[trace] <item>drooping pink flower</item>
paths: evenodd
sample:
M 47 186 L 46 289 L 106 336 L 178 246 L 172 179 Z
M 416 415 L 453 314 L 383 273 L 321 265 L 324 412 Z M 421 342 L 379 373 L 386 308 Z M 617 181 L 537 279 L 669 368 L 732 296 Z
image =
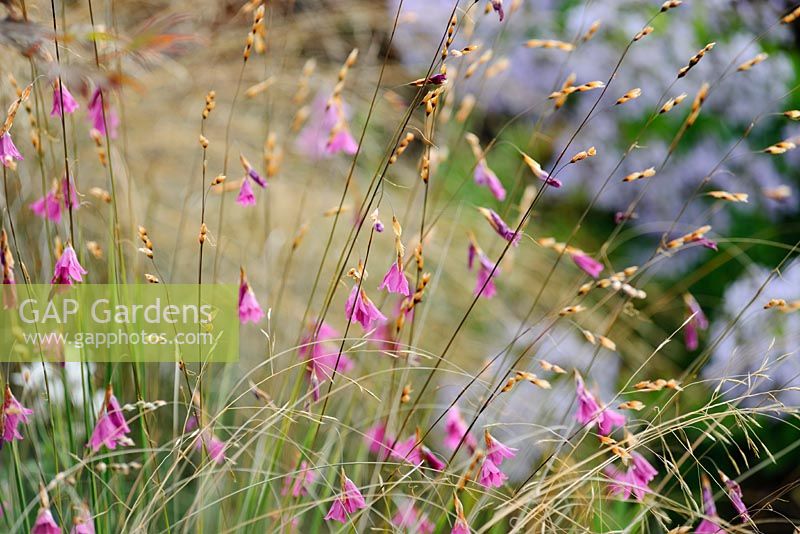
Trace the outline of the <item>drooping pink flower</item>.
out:
M 384 277 L 382 282 L 378 288 L 379 290 L 386 288 L 391 293 L 396 293 L 407 297 L 411 295 L 408 281 L 402 269 L 402 265 L 398 258 L 398 261 L 393 262 L 390 268 Z
M 416 534 L 432 534 L 434 531 L 434 525 L 428 518 L 426 514 L 423 514 L 418 511 L 410 499 L 399 506 L 397 512 L 392 519 L 392 525 L 405 532 Z
M 477 164 L 474 171 L 474 180 L 477 185 L 488 187 L 491 192 L 498 201 L 504 201 L 506 197 L 506 191 L 501 182 L 494 172 L 489 168 L 484 159 L 481 159 Z
M 584 425 L 590 425 L 597 424 L 598 432 L 602 435 L 609 435 L 614 428 L 623 426 L 626 421 L 625 416 L 611 409 L 602 407 L 595 398 L 593 394 L 586 389 L 583 379 L 576 371 L 575 375 L 578 406 L 575 418 L 578 422 Z
M 690 318 L 684 328 L 684 339 L 687 350 L 692 351 L 696 350 L 699 345 L 699 331 L 708 329 L 709 324 L 707 318 L 699 304 L 691 294 L 687 293 L 683 295 L 687 310 L 687 314 Z
M 404 441 L 400 441 L 395 444 L 391 451 L 391 456 L 396 459 L 402 461 L 407 462 L 413 465 L 418 465 L 422 463 L 423 459 L 420 448 L 417 444 L 418 440 L 418 436 L 414 434 Z
M 309 487 L 314 483 L 317 477 L 316 472 L 310 469 L 308 462 L 302 460 L 299 470 L 296 475 L 292 478 L 287 477 L 284 481 L 284 485 L 281 492 L 281 495 L 286 495 L 290 493 L 292 496 L 296 498 L 307 495 Z
M 493 279 L 500 273 L 499 265 L 496 269 L 494 262 L 480 249 L 475 240 L 474 236 L 470 235 L 468 251 L 468 269 L 472 270 L 476 257 L 479 261 L 475 288 L 472 295 L 479 295 L 488 299 L 493 298 L 496 294 L 496 287 Z
M 498 13 L 500 23 L 501 22 L 502 22 L 504 18 L 504 11 L 502 3 L 502 0 L 491 0 L 491 4 L 494 11 Z
M 211 460 L 218 464 L 225 462 L 225 450 L 228 445 L 209 430 L 201 434 L 201 440 L 197 440 L 196 449 L 199 450 L 205 448 L 206 452 Z
M 501 487 L 508 478 L 490 458 L 486 457 L 483 462 L 480 474 L 479 483 L 490 488 L 497 487 Z
M 92 517 L 88 509 L 84 506 L 73 518 L 73 526 L 69 534 L 95 534 L 95 529 Z
M 363 330 L 368 330 L 376 323 L 381 322 L 385 322 L 387 319 L 368 297 L 362 288 L 359 292 L 358 282 L 353 287 L 346 303 L 346 316 L 349 320 L 353 320 L 361 324 Z
M 428 448 L 421 444 L 421 450 L 423 458 L 430 468 L 439 471 L 444 471 L 446 465 L 444 461 L 442 460 Z
M 701 479 L 702 483 L 703 511 L 708 518 L 702 520 L 694 530 L 695 534 L 724 534 L 724 530 L 715 522 L 711 520 L 718 517 L 710 482 L 707 476 L 703 475 Z
M 265 315 L 257 300 L 254 292 L 248 282 L 244 268 L 240 268 L 240 275 L 239 302 L 239 319 L 242 324 L 249 322 L 258 323 Z
M 54 517 L 48 508 L 41 508 L 38 513 L 37 518 L 31 530 L 31 534 L 62 534 L 62 530 L 55 521 Z
M 326 150 L 330 134 L 338 119 L 337 112 L 332 106 L 328 106 L 327 97 L 320 93 L 313 101 L 308 121 L 299 134 L 295 142 L 295 146 L 298 151 L 304 155 L 313 159 L 320 159 L 330 157 Z
M 343 152 L 348 155 L 352 155 L 356 153 L 358 149 L 358 143 L 349 131 L 346 125 L 343 124 L 331 137 L 326 146 L 326 152 L 330 154 L 335 154 L 339 152 Z
M 521 233 L 515 233 L 495 211 L 487 208 L 479 207 L 478 209 L 480 212 L 486 219 L 498 235 L 515 246 L 518 245 L 522 235 Z
M 5 167 L 9 167 L 14 160 L 22 160 L 24 159 L 13 142 L 10 132 L 7 132 L 0 137 L 0 161 Z
M 500 466 L 505 459 L 509 459 L 515 456 L 518 449 L 509 447 L 498 441 L 486 430 L 484 436 L 487 450 L 486 457 L 492 461 L 495 465 Z
M 495 268 L 495 264 L 482 252 L 479 256 L 479 263 L 475 287 L 473 292 L 474 296 L 479 294 L 483 297 L 489 299 L 493 298 L 496 294 L 496 288 L 493 278 L 499 274 L 499 267 Z
M 63 209 L 78 209 L 80 206 L 79 196 L 72 180 L 68 180 L 66 174 L 60 183 L 54 183 L 53 189 L 47 192 L 44 196 L 30 204 L 30 208 L 37 216 L 48 219 L 56 223 L 60 223 L 62 216 L 62 204 L 61 200 L 63 200 Z
M 107 387 L 106 392 L 103 412 L 98 419 L 89 441 L 88 445 L 95 452 L 99 451 L 104 444 L 108 449 L 115 449 L 119 444 L 123 444 L 128 441 L 127 436 L 131 431 L 127 424 L 118 401 L 114 395 L 110 383 Z
M 352 514 L 358 510 L 366 508 L 366 503 L 361 493 L 355 484 L 343 473 L 342 476 L 343 481 L 340 495 L 335 500 L 326 516 L 324 518 L 326 521 L 331 519 L 343 523 L 347 523 L 347 514 Z
M 385 459 L 389 451 L 389 448 L 393 440 L 393 438 L 387 436 L 387 430 L 385 424 L 379 422 L 368 429 L 365 434 L 365 439 L 369 446 L 369 451 L 374 454 L 378 455 L 381 459 Z
M 575 264 L 588 275 L 596 279 L 604 269 L 603 264 L 587 255 L 582 253 L 572 254 L 572 258 Z
M 471 433 L 468 433 L 468 426 L 462 416 L 458 407 L 453 405 L 448 411 L 445 422 L 445 427 L 446 437 L 444 442 L 447 447 L 451 449 L 456 449 L 463 438 L 465 443 L 472 453 L 476 450 L 478 445 L 477 440 Z
M 262 188 L 266 188 L 268 184 L 265 178 L 259 173 L 255 169 L 250 163 L 244 155 L 240 153 L 240 161 L 244 169 L 245 173 L 245 183 L 248 178 L 251 179 L 258 185 Z
M 256 204 L 256 200 L 253 189 L 249 182 L 249 181 L 246 177 L 242 182 L 236 201 L 239 205 L 244 206 L 251 206 Z
M 330 341 L 342 337 L 338 332 L 325 322 L 323 322 L 316 334 L 316 342 L 312 337 L 315 331 L 315 324 L 310 324 L 309 333 L 303 337 L 298 353 L 299 357 L 306 362 L 307 378 L 311 387 L 314 401 L 319 400 L 319 385 L 331 377 L 335 366 L 337 373 L 348 373 L 353 367 L 353 363 L 344 353 L 340 353 L 338 346 L 334 348 L 330 345 Z
M 46 195 L 31 203 L 29 207 L 34 213 L 36 215 L 42 218 L 45 218 L 55 223 L 60 223 L 62 215 L 61 204 L 53 191 L 49 191 Z
M 647 460 L 639 453 L 633 451 L 631 465 L 625 472 L 611 465 L 605 469 L 605 473 L 612 481 L 609 486 L 609 492 L 613 495 L 619 496 L 622 500 L 627 500 L 633 495 L 637 501 L 642 501 L 645 495 L 650 492 L 649 483 L 656 476 L 657 472 Z
M 203 428 L 200 432 L 199 438 L 195 444 L 195 449 L 202 452 L 204 449 L 209 458 L 219 465 L 225 461 L 225 451 L 227 444 L 222 440 L 216 437 L 210 428 Z M 197 417 L 191 415 L 187 421 L 184 430 L 189 432 L 199 427 Z
M 19 425 L 25 423 L 29 423 L 29 416 L 33 415 L 33 410 L 24 407 L 14 396 L 11 391 L 10 387 L 6 385 L 2 410 L 0 413 L 0 428 L 2 428 L 2 441 L 0 441 L 0 446 L 4 442 L 11 442 L 14 440 L 22 440 L 23 436 L 19 430 Z
M 729 498 L 735 509 L 739 515 L 738 517 L 742 522 L 746 522 L 750 520 L 749 512 L 743 501 L 743 494 L 741 488 L 738 483 L 728 477 L 720 471 L 720 475 L 726 486 Z
M 61 256 L 56 263 L 51 284 L 55 284 L 72 285 L 73 281 L 78 282 L 83 282 L 82 275 L 89 274 L 80 264 L 76 254 L 71 244 L 67 244 Z
M 695 241 L 694 242 L 706 248 L 716 251 L 718 250 L 718 246 L 717 242 L 707 238 L 702 238 Z
M 58 80 L 57 79 L 53 86 L 53 95 L 51 116 L 62 116 L 62 111 L 68 114 L 74 113 L 80 107 L 78 103 L 65 85 Z
M 456 516 L 456 520 L 450 534 L 470 534 L 470 528 L 465 516 L 462 503 L 458 498 L 457 494 L 454 494 L 454 504 Z
M 102 136 L 106 135 L 106 126 L 108 130 L 109 137 L 113 138 L 117 138 L 117 129 L 119 125 L 119 119 L 114 109 L 110 107 L 105 96 L 99 86 L 93 93 L 89 101 L 87 113 L 93 128 Z

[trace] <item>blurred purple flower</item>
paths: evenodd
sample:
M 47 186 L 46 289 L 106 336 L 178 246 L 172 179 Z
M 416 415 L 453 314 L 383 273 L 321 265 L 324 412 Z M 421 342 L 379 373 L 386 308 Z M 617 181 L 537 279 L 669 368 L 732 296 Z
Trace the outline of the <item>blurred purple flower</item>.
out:
M 68 114 L 74 113 L 80 106 L 73 96 L 64 84 L 56 80 L 53 86 L 53 95 L 51 116 L 62 116 L 62 110 Z M 63 101 L 63 109 L 62 106 L 62 99 Z
M 506 191 L 501 182 L 494 172 L 490 169 L 484 160 L 480 160 L 477 164 L 474 171 L 474 180 L 477 185 L 488 187 L 491 192 L 498 201 L 504 201 L 506 197 Z
M 2 431 L 2 438 L 0 445 L 4 442 L 10 442 L 24 439 L 18 428 L 20 424 L 27 424 L 29 421 L 29 416 L 33 414 L 33 410 L 24 407 L 14 396 L 11 391 L 10 387 L 6 385 L 0 420 Z
M 355 484 L 343 474 L 343 482 L 340 495 L 336 498 L 329 511 L 324 518 L 326 520 L 334 520 L 343 523 L 347 523 L 347 514 L 351 514 L 359 510 L 367 507 L 366 503 L 361 493 Z
M 349 320 L 353 320 L 361 324 L 363 330 L 368 330 L 377 322 L 383 322 L 388 319 L 383 315 L 369 298 L 363 289 L 359 291 L 357 282 L 353 287 L 346 303 L 346 316 Z
M 596 279 L 604 269 L 604 267 L 602 263 L 583 253 L 572 254 L 572 259 L 578 267 L 591 277 Z
M 74 250 L 69 243 L 63 251 L 61 256 L 56 263 L 51 284 L 56 285 L 54 284 L 72 285 L 73 281 L 79 282 L 83 281 L 82 275 L 89 274 L 80 264 Z
M 379 290 L 385 288 L 391 293 L 396 293 L 405 296 L 410 296 L 411 294 L 408 281 L 402 269 L 401 261 L 398 257 L 398 261 L 393 262 L 389 270 L 384 277 L 382 282 L 378 288 Z
M 13 160 L 22 160 L 24 159 L 13 142 L 10 132 L 5 132 L 0 138 L 0 161 L 5 167 L 9 167 Z
M 253 291 L 247 279 L 244 268 L 240 268 L 239 304 L 238 310 L 240 322 L 245 325 L 248 322 L 258 323 L 265 315 L 259 304 Z

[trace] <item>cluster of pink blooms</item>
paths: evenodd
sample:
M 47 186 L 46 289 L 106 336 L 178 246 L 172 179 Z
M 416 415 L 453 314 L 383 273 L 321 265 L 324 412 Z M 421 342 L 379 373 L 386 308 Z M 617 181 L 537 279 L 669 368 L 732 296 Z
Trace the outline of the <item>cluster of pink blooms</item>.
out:
M 576 416 L 576 420 L 583 425 L 591 426 L 596 425 L 600 435 L 606 436 L 610 434 L 614 428 L 621 427 L 625 424 L 626 420 L 625 416 L 614 410 L 600 405 L 592 393 L 587 390 L 581 376 L 576 371 L 575 376 L 578 406 Z
M 248 322 L 258 323 L 265 315 L 258 302 L 254 292 L 248 282 L 244 268 L 240 268 L 240 275 L 239 300 L 238 310 L 240 322 L 245 325 Z
M 48 219 L 55 223 L 60 223 L 62 216 L 62 199 L 63 201 L 63 209 L 78 209 L 80 205 L 78 194 L 73 182 L 65 175 L 60 183 L 56 183 L 55 187 L 44 196 L 30 204 L 30 208 L 37 216 Z
M 114 395 L 110 383 L 106 390 L 103 414 L 98 419 L 87 446 L 91 447 L 94 452 L 97 452 L 104 446 L 111 450 L 115 449 L 118 445 L 123 445 L 129 442 L 127 436 L 131 431 L 125 419 L 118 401 Z
M 392 525 L 403 531 L 411 533 L 427 534 L 431 534 L 435 531 L 435 526 L 429 519 L 427 515 L 419 512 L 414 505 L 412 501 L 409 500 L 399 506 L 397 512 L 392 519 Z
M 49 508 L 49 501 L 45 495 L 35 522 L 31 529 L 31 534 L 62 534 L 62 530 L 57 523 Z M 73 527 L 69 530 L 70 534 L 95 534 L 95 530 L 93 520 L 89 510 L 83 505 L 73 518 Z
M 486 454 L 481 469 L 479 481 L 482 485 L 489 487 L 501 487 L 508 478 L 500 469 L 500 466 L 505 459 L 509 459 L 515 456 L 517 449 L 511 448 L 496 440 L 488 431 L 485 431 Z
M 399 294 L 407 297 L 411 295 L 408 281 L 403 271 L 402 258 L 398 257 L 397 261 L 393 262 L 383 279 L 383 280 L 378 289 L 385 289 L 391 293 Z
M 359 489 L 343 472 L 342 477 L 341 492 L 334 501 L 328 512 L 324 518 L 326 520 L 334 520 L 342 523 L 346 523 L 349 514 L 352 514 L 359 510 L 368 507 Z
M 444 470 L 446 465 L 440 458 L 421 442 L 419 434 L 415 433 L 405 440 L 399 441 L 387 434 L 386 426 L 381 422 L 368 429 L 365 435 L 365 439 L 369 446 L 369 452 L 378 455 L 381 460 L 391 458 L 417 466 L 426 463 L 430 468 L 440 471 Z
M 0 429 L 2 429 L 2 440 L 0 440 L 0 447 L 5 442 L 11 442 L 14 440 L 22 440 L 23 437 L 19 429 L 20 424 L 27 424 L 29 421 L 29 416 L 33 415 L 33 410 L 24 407 L 13 395 L 8 385 L 6 385 L 2 407 L 0 414 Z
M 10 132 L 7 131 L 0 136 L 0 162 L 6 167 L 10 167 L 15 160 L 19 161 L 24 159 L 13 142 Z
M 317 473 L 310 469 L 308 462 L 302 461 L 298 471 L 294 479 L 288 478 L 284 479 L 284 485 L 281 491 L 281 495 L 291 494 L 291 496 L 296 498 L 307 495 L 309 487 L 316 481 Z
M 220 464 L 225 461 L 225 452 L 227 445 L 224 441 L 216 437 L 209 428 L 204 428 L 200 430 L 200 435 L 195 444 L 195 449 L 202 452 L 204 449 L 209 458 L 216 463 Z M 193 415 L 189 417 L 185 426 L 185 431 L 190 432 L 198 428 L 198 422 L 196 417 Z
M 57 262 L 54 269 L 54 274 L 50 284 L 57 285 L 72 285 L 73 282 L 83 282 L 82 276 L 89 273 L 80 265 L 76 254 L 71 244 L 67 244 Z
M 719 523 L 719 518 L 714 500 L 710 481 L 707 476 L 702 475 L 702 489 L 703 509 L 705 517 L 694 530 L 695 534 L 724 534 L 725 530 Z M 725 474 L 720 472 L 720 475 L 727 489 L 728 496 L 735 509 L 738 514 L 738 518 L 743 522 L 750 522 L 750 516 L 747 508 L 743 501 L 741 489 L 735 481 L 729 479 Z
M 358 143 L 347 128 L 345 107 L 339 98 L 330 103 L 327 98 L 318 97 L 313 104 L 309 121 L 297 137 L 296 144 L 297 149 L 305 155 L 315 159 L 325 158 L 340 152 L 349 155 L 355 154 L 358 149 Z
M 476 438 L 468 430 L 468 426 L 457 406 L 453 406 L 448 411 L 445 421 L 445 435 L 444 445 L 454 451 L 463 440 L 472 455 L 477 450 L 478 442 Z
M 307 375 L 313 398 L 315 402 L 319 400 L 319 388 L 322 382 L 330 378 L 335 368 L 336 373 L 347 373 L 353 368 L 353 362 L 344 354 L 340 354 L 338 348 L 333 346 L 330 342 L 335 339 L 340 339 L 341 335 L 325 321 L 317 329 L 315 324 L 310 325 L 309 332 L 302 339 L 298 354 L 301 359 L 306 362 Z M 316 337 L 314 334 L 316 329 Z
M 367 295 L 363 288 L 360 287 L 361 283 L 357 280 L 352 289 L 346 302 L 345 310 L 347 319 L 359 323 L 365 331 L 371 329 L 375 324 L 385 322 L 387 319 Z

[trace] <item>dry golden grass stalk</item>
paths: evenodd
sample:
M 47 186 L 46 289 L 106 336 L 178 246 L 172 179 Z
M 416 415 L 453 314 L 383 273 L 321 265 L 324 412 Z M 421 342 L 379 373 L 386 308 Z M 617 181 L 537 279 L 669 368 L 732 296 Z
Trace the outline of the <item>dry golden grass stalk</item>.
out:
M 590 26 L 586 32 L 581 38 L 581 42 L 587 42 L 595 36 L 601 25 L 601 20 L 595 20 Z
M 624 104 L 641 96 L 642 92 L 640 88 L 634 88 L 627 92 L 618 99 L 615 103 L 615 105 L 620 105 Z
M 733 202 L 739 202 L 748 203 L 748 194 L 744 193 L 732 193 L 725 191 L 711 191 L 706 193 L 713 198 Z
M 674 107 L 678 105 L 688 96 L 685 92 L 681 94 L 668 100 L 662 107 L 659 112 L 659 114 L 663 114 L 671 111 Z
M 713 49 L 716 43 L 712 42 L 707 44 L 704 48 L 699 51 L 693 56 L 690 59 L 688 64 L 680 69 L 677 76 L 679 79 L 685 77 L 688 72 L 702 60 L 706 53 Z
M 623 180 L 623 182 L 630 182 L 635 181 L 646 178 L 650 178 L 656 174 L 656 171 L 654 167 L 651 167 L 641 171 L 634 172 L 626 176 Z
M 558 49 L 567 52 L 571 52 L 575 48 L 573 44 L 564 41 L 548 39 L 544 40 L 540 39 L 531 39 L 524 44 L 528 48 Z
M 651 26 L 646 26 L 639 32 L 634 36 L 633 41 L 635 42 L 640 40 L 654 31 L 654 28 Z
M 768 58 L 768 54 L 764 53 L 760 53 L 753 58 L 745 62 L 738 66 L 737 71 L 740 72 L 748 71 L 760 63 L 764 61 Z

